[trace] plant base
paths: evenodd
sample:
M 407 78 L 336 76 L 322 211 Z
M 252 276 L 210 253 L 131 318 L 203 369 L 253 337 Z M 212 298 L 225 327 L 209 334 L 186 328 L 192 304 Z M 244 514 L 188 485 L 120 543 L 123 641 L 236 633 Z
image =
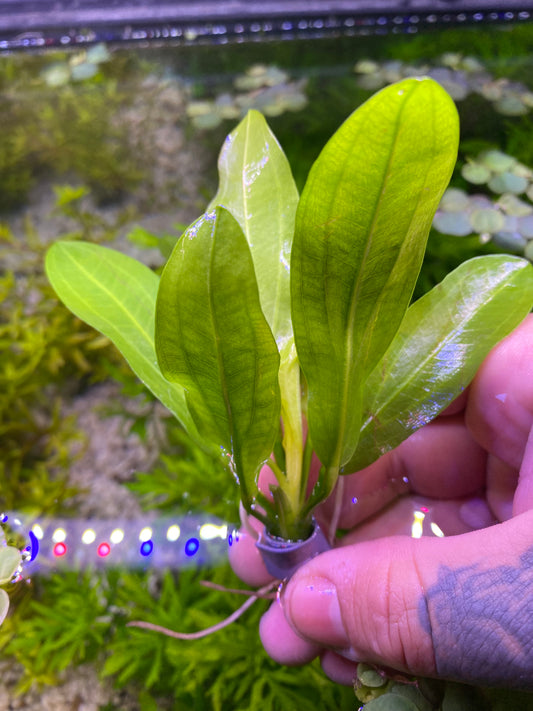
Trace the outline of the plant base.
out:
M 274 577 L 282 580 L 288 578 L 303 564 L 317 555 L 330 549 L 331 547 L 319 525 L 314 521 L 314 527 L 311 536 L 304 540 L 292 541 L 271 535 L 265 529 L 255 546 L 259 549 L 268 572 Z

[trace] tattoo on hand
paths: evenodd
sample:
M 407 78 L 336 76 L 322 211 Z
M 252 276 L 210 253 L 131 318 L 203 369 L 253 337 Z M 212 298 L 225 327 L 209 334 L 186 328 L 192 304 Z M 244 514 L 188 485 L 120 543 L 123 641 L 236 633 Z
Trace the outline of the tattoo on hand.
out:
M 533 546 L 521 556 L 516 566 L 499 566 L 484 570 L 477 566 L 468 566 L 456 569 L 445 566 L 440 567 L 437 582 L 426 592 L 426 597 L 419 605 L 419 619 L 433 640 L 437 673 L 442 677 L 491 686 L 506 686 L 533 691 Z

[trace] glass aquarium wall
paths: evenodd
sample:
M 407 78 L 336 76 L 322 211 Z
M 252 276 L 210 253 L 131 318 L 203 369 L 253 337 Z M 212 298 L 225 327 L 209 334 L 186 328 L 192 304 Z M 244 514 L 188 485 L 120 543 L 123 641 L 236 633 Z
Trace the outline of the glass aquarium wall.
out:
M 285 151 L 300 191 L 321 148 L 344 119 L 376 91 L 405 77 L 430 76 L 442 85 L 456 102 L 462 128 L 457 166 L 434 219 L 414 298 L 420 297 L 466 259 L 488 253 L 518 254 L 533 262 L 533 25 L 527 12 L 515 11 L 486 20 L 402 24 L 401 20 L 332 32 L 253 41 L 196 42 L 193 35 L 176 44 L 92 42 L 72 47 L 32 48 L 0 54 L 0 508 L 4 541 L 23 552 L 23 563 L 5 577 L 10 606 L 0 628 L 0 709 L 148 711 L 155 709 L 358 709 L 363 703 L 352 688 L 333 685 L 316 662 L 298 670 L 281 667 L 268 658 L 259 641 L 258 622 L 269 601 L 258 600 L 234 625 L 197 640 L 175 639 L 127 624 L 138 619 L 189 634 L 217 624 L 243 603 L 231 589 L 243 587 L 227 565 L 227 548 L 237 534 L 239 511 L 231 478 L 217 456 L 192 442 L 162 404 L 138 381 L 112 342 L 77 318 L 59 302 L 44 272 L 47 249 L 59 240 L 87 241 L 117 249 L 159 273 L 184 229 L 206 210 L 218 187 L 217 157 L 227 135 L 250 110 L 261 111 Z M 502 700 L 481 689 L 468 689 L 469 708 L 501 708 Z M 514 708 L 529 708 L 519 696 Z

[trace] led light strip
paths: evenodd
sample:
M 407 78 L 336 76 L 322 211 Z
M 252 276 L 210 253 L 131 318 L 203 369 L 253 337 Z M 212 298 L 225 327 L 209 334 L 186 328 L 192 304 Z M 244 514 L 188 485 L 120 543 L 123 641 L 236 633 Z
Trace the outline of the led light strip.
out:
M 135 44 L 150 42 L 161 44 L 167 42 L 180 45 L 237 43 L 247 41 L 311 38 L 345 35 L 349 36 L 414 33 L 437 26 L 448 26 L 454 24 L 483 24 L 529 22 L 533 16 L 533 3 L 469 3 L 464 9 L 439 3 L 437 10 L 431 10 L 431 3 L 423 3 L 418 10 L 397 8 L 392 2 L 380 15 L 378 8 L 353 4 L 354 11 L 349 11 L 349 4 L 330 4 L 329 10 L 319 11 L 315 8 L 304 13 L 295 7 L 292 12 L 286 10 L 284 15 L 279 12 L 267 15 L 244 13 L 242 19 L 226 17 L 224 13 L 216 13 L 209 17 L 201 13 L 194 18 L 190 13 L 180 18 L 180 13 L 175 9 L 176 16 L 148 18 L 141 14 L 127 21 L 122 20 L 118 9 L 112 11 L 119 16 L 106 22 L 104 12 L 97 21 L 91 14 L 83 20 L 83 5 L 62 26 L 55 14 L 51 25 L 47 13 L 24 15 L 24 4 L 5 1 L 5 8 L 0 4 L 0 51 L 44 47 L 69 47 L 99 42 Z M 14 13 L 21 18 L 12 27 Z
M 132 568 L 154 567 L 179 569 L 192 566 L 214 565 L 226 559 L 227 549 L 237 539 L 238 534 L 235 528 L 211 516 L 200 514 L 157 518 L 152 515 L 141 519 L 114 521 L 106 520 L 58 519 L 38 517 L 18 513 L 0 514 L 0 526 L 4 531 L 4 544 L 18 547 L 22 555 L 22 564 L 14 578 L 29 577 L 35 572 L 44 573 L 67 568 L 77 569 L 89 566 L 105 565 Z

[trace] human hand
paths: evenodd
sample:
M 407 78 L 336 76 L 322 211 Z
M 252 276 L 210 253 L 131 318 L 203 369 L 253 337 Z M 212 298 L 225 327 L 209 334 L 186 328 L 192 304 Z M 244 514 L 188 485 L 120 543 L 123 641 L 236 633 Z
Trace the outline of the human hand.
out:
M 283 587 L 281 594 L 263 617 L 259 629 L 265 650 L 278 662 L 291 665 L 304 664 L 319 655 L 325 672 L 336 682 L 351 684 L 357 662 L 366 662 L 412 674 L 443 678 L 491 686 L 501 685 L 533 690 L 533 315 L 531 315 L 487 356 L 470 387 L 446 412 L 365 470 L 341 479 L 339 528 L 350 531 L 334 548 L 303 565 Z M 269 578 L 251 536 L 244 533 L 229 552 L 233 569 L 250 585 L 263 585 Z M 413 510 L 425 510 L 446 536 L 414 538 L 410 535 Z M 334 514 L 335 493 L 316 514 L 324 529 Z

